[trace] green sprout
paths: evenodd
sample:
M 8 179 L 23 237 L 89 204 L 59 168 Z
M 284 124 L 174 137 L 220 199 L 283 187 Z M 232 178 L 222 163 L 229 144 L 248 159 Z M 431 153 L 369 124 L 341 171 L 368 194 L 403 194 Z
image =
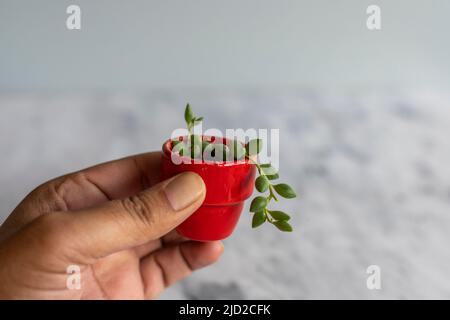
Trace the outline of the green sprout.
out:
M 256 139 L 250 140 L 245 146 L 237 140 L 230 140 L 228 144 L 216 143 L 212 143 L 208 141 L 202 141 L 201 136 L 193 134 L 194 127 L 203 121 L 203 117 L 196 117 L 193 112 L 191 106 L 187 103 L 184 115 L 189 134 L 187 143 L 177 140 L 172 140 L 172 149 L 182 155 L 188 156 L 194 159 L 201 159 L 210 160 L 206 155 L 210 155 L 214 161 L 218 159 L 224 161 L 231 159 L 238 160 L 245 159 L 256 166 L 259 175 L 255 180 L 255 187 L 258 192 L 268 194 L 257 196 L 251 201 L 250 210 L 253 214 L 252 223 L 252 228 L 257 228 L 266 222 L 270 223 L 280 230 L 286 232 L 292 232 L 294 228 L 289 224 L 290 216 L 283 211 L 271 210 L 267 207 L 272 200 L 278 203 L 279 199 L 278 196 L 288 199 L 296 198 L 296 194 L 292 187 L 285 183 L 278 183 L 274 184 L 273 181 L 279 178 L 278 172 L 270 163 L 266 164 L 261 164 L 254 160 L 260 152 L 262 148 L 262 139 Z

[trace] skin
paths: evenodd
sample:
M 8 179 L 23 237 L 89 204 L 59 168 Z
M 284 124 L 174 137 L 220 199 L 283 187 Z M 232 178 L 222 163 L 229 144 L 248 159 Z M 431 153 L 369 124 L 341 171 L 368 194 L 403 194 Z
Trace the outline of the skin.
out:
M 189 275 L 195 270 L 216 262 L 223 251 L 223 245 L 219 242 L 193 242 L 180 236 L 173 230 L 202 204 L 205 194 L 205 187 L 200 177 L 193 173 L 184 173 L 159 184 L 160 153 L 147 153 L 103 164 L 57 178 L 38 187 L 21 202 L 0 228 L 0 299 L 154 299 L 167 287 Z M 79 290 L 67 289 L 68 276 L 67 267 L 76 265 L 80 268 L 81 285 Z M 174 185 L 177 192 L 169 194 L 168 190 Z

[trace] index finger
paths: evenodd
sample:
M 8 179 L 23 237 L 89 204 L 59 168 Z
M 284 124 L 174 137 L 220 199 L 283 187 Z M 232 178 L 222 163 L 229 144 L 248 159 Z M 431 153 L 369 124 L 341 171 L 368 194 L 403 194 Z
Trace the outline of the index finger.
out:
M 161 157 L 161 152 L 150 152 L 104 163 L 76 172 L 68 174 L 52 180 L 38 187 L 26 197 L 0 227 L 0 237 L 14 232 L 43 214 L 54 211 L 78 210 L 99 205 L 109 200 L 126 198 L 152 186 L 159 182 Z
M 159 182 L 160 174 L 161 152 L 151 152 L 132 156 L 104 163 L 80 171 L 74 174 L 79 175 L 104 193 L 105 197 L 109 199 L 119 199 L 133 195 L 154 185 Z

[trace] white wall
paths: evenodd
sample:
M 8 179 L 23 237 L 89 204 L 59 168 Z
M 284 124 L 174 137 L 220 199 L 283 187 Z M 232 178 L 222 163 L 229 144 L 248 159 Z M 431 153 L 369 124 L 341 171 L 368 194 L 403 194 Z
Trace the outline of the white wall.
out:
M 450 1 L 446 0 L 370 0 L 226 0 L 162 0 L 158 1 L 134 0 L 130 1 L 110 0 L 42 0 L 38 1 L 0 0 L 0 89 L 82 89 L 86 88 L 121 89 L 134 89 L 154 87 L 203 86 L 279 86 L 292 85 L 321 86 L 396 86 L 445 87 L 450 84 L 450 45 L 448 40 L 450 27 Z M 370 32 L 365 27 L 366 7 L 373 3 L 382 7 L 382 31 Z M 68 31 L 65 27 L 66 7 L 70 4 L 79 4 L 82 9 L 82 31 Z

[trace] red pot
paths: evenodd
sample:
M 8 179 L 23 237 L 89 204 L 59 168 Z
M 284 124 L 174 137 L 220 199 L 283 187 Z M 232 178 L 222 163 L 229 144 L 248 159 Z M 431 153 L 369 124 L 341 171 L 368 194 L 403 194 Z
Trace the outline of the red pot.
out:
M 190 239 L 201 241 L 207 241 L 220 240 L 228 237 L 233 231 L 239 219 L 245 200 L 250 197 L 253 191 L 256 170 L 254 165 L 245 160 L 222 162 L 202 161 L 202 163 L 194 163 L 191 158 L 182 157 L 172 152 L 172 144 L 170 139 L 163 144 L 162 167 L 162 172 L 161 179 L 164 180 L 185 171 L 191 171 L 200 175 L 204 182 L 206 187 L 206 196 L 203 205 L 177 228 L 178 233 Z M 190 161 L 179 164 L 173 163 L 172 156 L 180 160 Z M 218 138 L 212 137 L 203 137 L 203 140 L 214 141 Z M 228 140 L 223 138 L 224 142 Z

